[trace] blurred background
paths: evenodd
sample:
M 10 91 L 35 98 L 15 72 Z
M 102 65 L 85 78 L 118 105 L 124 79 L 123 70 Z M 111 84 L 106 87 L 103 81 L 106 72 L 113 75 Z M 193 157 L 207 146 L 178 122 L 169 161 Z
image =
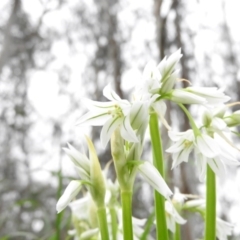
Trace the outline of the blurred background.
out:
M 0 240 L 15 239 L 67 239 L 67 231 L 70 227 L 70 212 L 68 208 L 63 214 L 56 215 L 55 204 L 70 179 L 77 176 L 73 166 L 65 155 L 62 149 L 69 142 L 81 151 L 85 149 L 82 139 L 83 133 L 91 135 L 98 149 L 100 159 L 103 166 L 111 159 L 109 147 L 104 150 L 99 143 L 99 128 L 88 129 L 75 126 L 76 121 L 87 110 L 81 102 L 81 97 L 89 97 L 94 100 L 105 101 L 102 95 L 102 88 L 110 81 L 121 98 L 127 98 L 130 91 L 141 78 L 142 69 L 149 60 L 158 62 L 181 47 L 183 56 L 179 65 L 181 77 L 189 80 L 195 85 L 224 87 L 227 94 L 235 101 L 240 101 L 240 33 L 239 29 L 240 15 L 240 0 L 234 0 L 81 0 L 0 0 Z M 239 168 L 228 169 L 228 175 L 224 182 L 219 182 L 218 197 L 219 201 L 218 214 L 222 218 L 235 224 L 234 233 L 230 240 L 240 239 L 240 173 Z M 196 177 L 194 164 L 183 165 L 171 172 L 171 159 L 166 155 L 166 170 L 171 177 L 168 183 L 171 188 L 176 186 L 184 193 L 204 195 L 204 188 Z M 140 178 L 137 183 L 134 204 L 134 216 L 141 218 L 149 216 L 152 205 L 151 189 L 144 185 L 140 188 Z M 202 237 L 203 224 L 199 215 L 189 216 L 185 213 L 184 217 L 189 220 L 182 232 L 184 240 L 193 240 Z M 175 106 L 169 104 L 167 118 L 174 129 L 183 131 L 189 128 L 188 122 Z M 168 143 L 167 132 L 163 128 L 163 135 L 166 147 Z M 193 107 L 192 114 L 197 117 L 197 112 Z

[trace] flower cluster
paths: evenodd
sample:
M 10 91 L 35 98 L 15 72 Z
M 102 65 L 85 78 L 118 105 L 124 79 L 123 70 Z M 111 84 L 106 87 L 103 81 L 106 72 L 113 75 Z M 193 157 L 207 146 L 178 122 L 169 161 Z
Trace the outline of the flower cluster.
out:
M 190 81 L 178 78 L 179 71 L 176 67 L 182 56 L 180 49 L 170 56 L 165 58 L 157 65 L 151 62 L 144 68 L 143 75 L 130 98 L 131 100 L 121 99 L 109 84 L 103 89 L 103 94 L 108 101 L 104 102 L 93 101 L 89 99 L 83 100 L 89 111 L 79 119 L 77 125 L 82 126 L 102 126 L 100 138 L 102 144 L 105 148 L 110 140 L 111 144 L 111 152 L 117 178 L 115 183 L 106 178 L 100 167 L 96 152 L 91 141 L 87 139 L 90 155 L 89 159 L 71 146 L 64 149 L 74 164 L 82 180 L 72 180 L 57 204 L 57 212 L 61 211 L 68 205 L 72 208 L 73 214 L 77 220 L 78 224 L 73 233 L 81 239 L 90 239 L 94 236 L 99 236 L 103 239 L 109 240 L 109 231 L 115 239 L 142 239 L 147 230 L 142 228 L 146 221 L 138 221 L 131 216 L 131 202 L 134 182 L 137 173 L 140 173 L 144 180 L 154 188 L 155 192 L 156 229 L 158 239 L 168 239 L 168 233 L 167 228 L 176 234 L 180 234 L 175 229 L 177 224 L 182 224 L 186 222 L 178 213 L 187 208 L 187 204 L 183 205 L 185 197 L 181 198 L 181 204 L 176 204 L 175 197 L 171 198 L 172 192 L 167 185 L 164 179 L 164 158 L 159 127 L 159 122 L 167 128 L 169 137 L 173 144 L 165 151 L 172 154 L 172 168 L 176 167 L 183 162 L 188 162 L 190 157 L 194 160 L 199 171 L 199 177 L 202 181 L 207 176 L 207 196 L 206 204 L 216 208 L 215 185 L 215 176 L 224 177 L 227 165 L 239 165 L 237 158 L 238 149 L 231 140 L 232 128 L 240 124 L 240 114 L 238 110 L 232 114 L 227 114 L 227 109 L 234 104 L 224 105 L 231 98 L 224 94 L 223 90 L 215 87 L 196 87 L 176 88 L 176 83 L 180 81 Z M 167 110 L 166 101 L 170 101 L 178 105 L 188 118 L 191 128 L 184 132 L 174 132 L 164 116 Z M 210 222 L 205 236 L 214 236 L 216 230 L 219 239 L 226 239 L 229 231 L 222 230 L 227 224 L 215 217 L 209 218 L 207 213 L 205 221 Z M 192 116 L 184 104 L 196 104 L 205 109 L 201 124 L 197 125 Z M 145 141 L 145 134 L 149 124 L 153 161 L 142 160 L 142 154 Z M 84 184 L 89 192 L 82 200 L 70 203 L 77 195 Z M 79 229 L 80 222 L 87 219 L 88 225 Z M 116 221 L 120 223 L 118 232 L 113 226 Z M 118 200 L 117 194 L 121 194 L 121 205 Z M 92 209 L 93 214 L 89 214 L 86 209 Z M 210 228 L 215 225 L 215 220 L 217 224 L 217 229 Z M 99 216 L 93 221 L 92 215 Z M 85 209 L 82 213 L 77 209 Z

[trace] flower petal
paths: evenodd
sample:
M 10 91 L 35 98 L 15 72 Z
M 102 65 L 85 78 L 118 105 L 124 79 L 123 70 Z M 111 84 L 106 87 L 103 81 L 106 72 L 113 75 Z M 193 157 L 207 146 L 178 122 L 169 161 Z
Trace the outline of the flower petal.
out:
M 152 105 L 152 106 L 158 115 L 163 117 L 165 114 L 167 108 L 165 102 L 163 101 L 156 101 L 158 102 L 154 102 Z
M 139 129 L 141 125 L 142 125 L 144 121 L 148 121 L 148 104 L 146 103 L 140 102 L 137 102 L 133 103 L 130 113 L 130 115 L 131 125 L 133 129 Z
M 156 168 L 150 163 L 145 161 L 143 164 L 138 165 L 138 169 L 141 174 L 146 181 L 157 191 L 167 199 L 172 195 L 172 191 L 171 191 L 162 177 Z
M 101 126 L 111 117 L 107 111 L 105 112 L 95 112 L 97 111 L 91 112 L 92 111 L 88 112 L 81 117 L 76 124 L 76 125 L 87 126 Z
M 197 137 L 196 139 L 196 143 L 195 143 L 197 147 L 202 154 L 208 158 L 213 158 L 217 156 L 220 152 L 218 147 L 216 143 L 213 138 L 209 137 L 208 135 L 202 134 L 202 135 Z
M 114 102 L 118 102 L 127 103 L 129 102 L 127 100 L 123 100 L 119 97 L 117 93 L 111 89 L 110 84 L 108 84 L 103 90 L 103 95 L 108 99 Z
M 174 160 L 172 165 L 172 169 L 179 165 L 182 162 L 187 162 L 189 157 L 189 155 L 191 152 L 193 148 L 193 145 L 189 145 L 191 146 L 188 146 L 183 149 L 180 152 L 173 154 L 173 160 Z
M 232 235 L 233 230 L 234 226 L 234 225 L 228 222 L 224 221 L 219 218 L 217 218 L 216 225 L 217 230 L 216 233 L 219 240 L 226 240 L 229 238 L 226 236 Z
M 84 169 L 87 173 L 90 173 L 90 162 L 88 158 L 83 154 L 76 150 L 72 145 L 68 143 L 69 150 L 68 148 L 63 148 L 63 149 L 67 154 L 75 165 L 79 167 Z
M 174 142 L 180 141 L 180 139 L 183 139 L 181 138 L 191 141 L 195 140 L 194 139 L 194 134 L 192 129 L 190 129 L 184 132 L 180 132 L 168 131 L 169 138 Z
M 139 141 L 130 123 L 130 119 L 129 115 L 125 117 L 121 126 L 120 132 L 121 130 L 121 136 L 126 140 L 130 142 L 137 142 Z
M 178 62 L 182 56 L 181 51 L 181 49 L 178 49 L 178 50 L 169 56 L 168 59 L 164 58 L 157 67 L 159 68 L 160 72 L 162 75 L 163 81 L 166 80 L 169 75 L 171 75 L 172 71 L 173 71 L 175 66 Z
M 90 181 L 90 174 L 88 173 L 82 168 L 76 166 L 77 173 L 78 173 L 81 179 L 88 181 Z
M 110 139 L 112 134 L 117 127 L 123 122 L 123 118 L 116 117 L 114 118 L 110 118 L 104 125 L 101 131 L 100 138 L 101 144 L 102 142 L 103 147 L 106 147 L 107 144 Z
M 225 176 L 226 171 L 225 166 L 221 160 L 220 158 L 207 158 L 207 162 L 216 175 L 220 177 L 220 178 L 224 178 Z
M 212 119 L 212 123 L 211 124 L 214 129 L 223 130 L 227 130 L 227 124 L 224 122 L 225 121 L 217 117 L 215 117 Z
M 65 209 L 70 202 L 79 192 L 82 186 L 82 183 L 79 181 L 74 180 L 72 181 L 71 181 L 65 190 L 63 194 L 58 201 L 56 207 L 57 212 L 59 213 L 64 209 Z
M 108 111 L 108 109 L 113 108 L 115 104 L 115 103 L 107 101 L 109 102 L 107 102 L 93 101 L 93 100 L 86 98 L 82 98 L 82 103 L 90 110 L 104 112 Z
M 200 174 L 199 176 L 199 180 L 203 182 L 205 178 L 206 174 L 206 170 L 207 162 L 206 157 L 196 149 L 195 151 L 195 155 L 197 160 L 196 162 L 198 170 Z
M 73 214 L 79 219 L 84 220 L 88 220 L 88 209 L 90 198 L 89 194 L 86 195 L 86 196 L 79 199 L 71 202 L 70 204 L 69 202 L 69 207 L 71 208 L 72 214 Z
M 214 105 L 217 104 L 221 104 L 230 100 L 230 97 L 226 95 L 223 93 L 223 89 L 218 89 L 215 87 L 187 87 L 186 90 L 197 95 L 206 99 L 209 105 L 210 104 Z
M 181 224 L 185 224 L 187 221 L 181 217 L 177 211 L 174 207 L 173 203 L 170 201 L 165 201 L 165 211 L 169 214 L 170 214 L 173 219 L 175 223 Z
M 204 98 L 194 94 L 181 89 L 174 89 L 171 94 L 170 99 L 171 100 L 177 103 L 188 104 L 206 104 L 207 102 Z

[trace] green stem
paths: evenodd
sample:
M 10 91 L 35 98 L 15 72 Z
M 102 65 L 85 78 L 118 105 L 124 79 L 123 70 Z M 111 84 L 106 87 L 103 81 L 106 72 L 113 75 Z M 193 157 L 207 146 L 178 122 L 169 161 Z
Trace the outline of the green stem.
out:
M 110 208 L 111 222 L 112 236 L 112 240 L 117 240 L 117 228 L 118 230 L 117 222 L 117 218 L 116 209 L 115 211 L 114 207 L 110 207 L 109 210 Z
M 148 218 L 147 222 L 146 222 L 144 231 L 141 236 L 139 240 L 147 240 L 148 234 L 149 236 L 150 231 L 155 219 L 155 211 L 153 211 Z
M 184 112 L 188 118 L 190 122 L 192 128 L 195 136 L 196 137 L 199 135 L 201 135 L 201 133 L 199 129 L 197 127 L 193 118 L 187 109 L 183 104 L 178 104 L 179 106 Z
M 57 193 L 57 199 L 59 199 L 61 197 L 63 185 L 62 173 L 62 169 L 61 162 L 60 160 L 59 165 L 60 165 L 59 170 L 57 173 L 58 184 Z M 60 212 L 62 213 L 56 214 L 56 239 L 61 239 L 61 223 L 64 212 L 65 211 Z
M 206 195 L 206 212 L 205 231 L 205 240 L 215 240 L 216 238 L 216 185 L 215 174 L 208 164 L 207 166 L 207 170 Z
M 175 224 L 176 228 L 174 235 L 174 240 L 181 240 L 181 229 L 179 224 L 177 223 Z
M 151 140 L 152 144 L 153 156 L 153 161 L 154 165 L 162 176 L 164 177 L 164 171 L 163 152 L 162 145 L 159 128 L 158 122 L 158 118 L 157 114 L 154 112 L 150 114 L 150 123 L 149 121 Z M 165 200 L 163 196 L 161 195 L 156 191 L 154 192 L 155 202 L 155 207 L 156 223 L 157 239 L 160 240 L 168 240 L 168 232 L 166 219 L 165 210 Z
M 122 209 L 122 216 L 123 228 L 123 232 L 124 240 L 133 240 L 133 236 L 132 221 L 132 192 L 130 191 L 121 191 Z
M 106 213 L 106 209 L 105 207 L 101 207 L 97 209 L 98 221 L 101 235 L 101 239 L 103 240 L 103 239 L 105 240 L 109 240 L 108 228 L 107 221 Z

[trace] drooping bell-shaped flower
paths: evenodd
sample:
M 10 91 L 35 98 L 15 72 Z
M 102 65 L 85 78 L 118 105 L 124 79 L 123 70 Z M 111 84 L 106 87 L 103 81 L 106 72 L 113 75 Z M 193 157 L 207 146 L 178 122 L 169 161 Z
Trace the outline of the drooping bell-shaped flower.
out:
M 56 207 L 58 212 L 62 211 L 62 210 L 68 206 L 68 205 L 79 192 L 83 184 L 85 184 L 90 192 L 93 200 L 98 207 L 104 206 L 106 189 L 105 181 L 95 149 L 90 139 L 86 137 L 89 151 L 89 159 L 83 154 L 77 151 L 74 147 L 69 144 L 69 148 L 63 148 L 68 155 L 74 164 L 76 169 L 80 176 L 81 180 L 74 180 L 70 182 L 61 198 L 59 200 Z
M 165 209 L 166 213 L 167 225 L 168 229 L 172 232 L 175 233 L 176 229 L 176 223 L 181 224 L 185 224 L 187 221 L 181 217 L 177 211 L 174 207 L 171 201 L 165 201 Z
M 67 187 L 64 192 L 60 199 L 58 201 L 56 207 L 57 212 L 59 213 L 68 206 L 68 205 L 75 197 L 79 192 L 82 186 L 82 184 L 81 182 L 76 180 L 72 180 Z
M 157 170 L 151 163 L 144 161 L 143 163 L 138 165 L 138 170 L 141 175 L 147 183 L 148 183 L 157 191 L 167 199 L 172 195 L 172 191 L 169 188 L 164 180 L 160 174 Z

